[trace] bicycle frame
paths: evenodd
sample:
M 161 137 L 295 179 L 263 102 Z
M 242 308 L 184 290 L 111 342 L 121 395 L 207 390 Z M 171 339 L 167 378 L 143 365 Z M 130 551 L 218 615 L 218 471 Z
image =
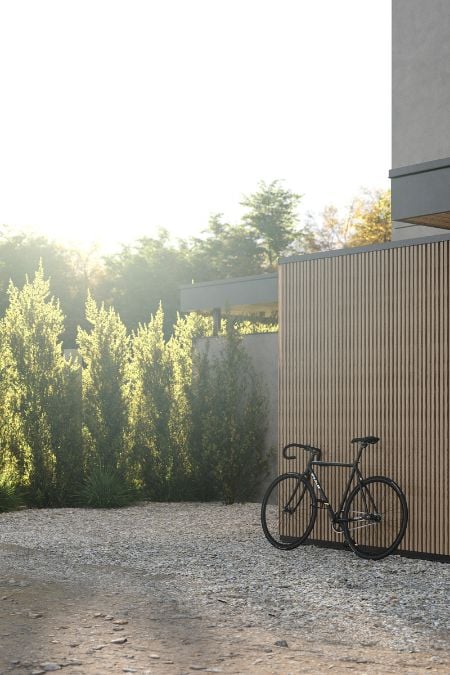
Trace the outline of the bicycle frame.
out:
M 359 464 L 364 447 L 362 445 L 355 460 L 351 463 L 327 461 L 316 460 L 313 458 L 309 461 L 305 473 L 304 471 L 305 478 L 311 476 L 318 494 L 317 501 L 327 508 L 330 519 L 335 526 L 342 523 L 346 520 L 341 517 L 342 512 L 355 476 L 357 484 L 361 484 L 363 476 L 359 468 Z M 335 512 L 324 490 L 321 485 L 318 477 L 313 470 L 312 466 L 351 468 L 351 472 L 340 502 Z M 365 508 L 368 509 L 367 503 Z M 363 494 L 365 501 L 365 494 Z

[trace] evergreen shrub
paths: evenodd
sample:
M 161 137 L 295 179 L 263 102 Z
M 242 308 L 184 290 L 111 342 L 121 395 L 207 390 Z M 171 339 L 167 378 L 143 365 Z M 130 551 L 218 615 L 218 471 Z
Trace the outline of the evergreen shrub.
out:
M 20 493 L 17 488 L 14 484 L 7 480 L 7 478 L 2 477 L 0 480 L 0 512 L 12 511 L 18 509 L 22 504 L 22 499 Z
M 108 467 L 97 466 L 92 471 L 85 481 L 83 486 L 78 495 L 77 503 L 80 506 L 95 508 L 117 508 L 129 505 L 137 499 L 137 492 L 124 481 L 123 476 L 118 471 Z
M 259 485 L 267 471 L 267 460 L 264 442 L 267 428 L 267 399 L 261 379 L 255 371 L 250 357 L 243 346 L 240 336 L 235 332 L 233 325 L 229 320 L 227 333 L 221 353 L 211 358 L 206 351 L 197 357 L 191 396 L 190 456 L 196 497 L 200 499 L 220 499 L 226 503 L 250 501 L 256 498 Z

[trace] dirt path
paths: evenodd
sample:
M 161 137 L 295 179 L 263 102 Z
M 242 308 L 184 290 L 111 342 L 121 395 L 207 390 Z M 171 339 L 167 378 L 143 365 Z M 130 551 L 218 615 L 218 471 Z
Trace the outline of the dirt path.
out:
M 279 634 L 242 625 L 220 626 L 169 599 L 165 602 L 158 596 L 145 598 L 113 592 L 106 593 L 68 583 L 36 582 L 29 578 L 12 578 L 0 580 L 1 605 L 0 624 L 0 667 L 4 673 L 37 673 L 58 664 L 68 675 L 94 673 L 103 674 L 127 672 L 173 674 L 200 672 L 249 673 L 395 673 L 450 672 L 450 662 L 446 656 L 427 653 L 403 653 L 355 645 L 354 649 L 342 645 L 337 635 L 334 643 L 316 644 L 312 638 L 307 642 L 298 635 L 282 635 L 288 646 L 278 646 Z M 224 603 L 223 618 L 227 624 L 227 609 Z M 112 640 L 127 640 L 122 644 L 115 644 Z

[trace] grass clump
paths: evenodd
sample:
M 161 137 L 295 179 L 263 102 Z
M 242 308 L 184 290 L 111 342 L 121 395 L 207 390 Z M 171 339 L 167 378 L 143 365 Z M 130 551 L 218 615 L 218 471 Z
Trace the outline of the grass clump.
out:
M 5 479 L 0 479 L 0 512 L 5 512 L 9 511 L 16 510 L 22 506 L 22 500 L 15 486 L 9 481 Z
M 79 494 L 79 505 L 94 508 L 117 508 L 126 506 L 136 501 L 137 497 L 136 491 L 127 484 L 119 473 L 112 469 L 99 467 L 94 469 L 90 475 L 86 480 Z

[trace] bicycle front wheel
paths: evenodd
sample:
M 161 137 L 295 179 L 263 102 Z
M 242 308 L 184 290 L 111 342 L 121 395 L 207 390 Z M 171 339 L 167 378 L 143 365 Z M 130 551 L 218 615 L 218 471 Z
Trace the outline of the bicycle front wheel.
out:
M 264 533 L 269 542 L 278 549 L 290 550 L 301 544 L 309 535 L 314 525 L 317 511 L 317 501 L 312 488 L 310 484 L 303 475 L 296 473 L 285 473 L 276 478 L 269 487 L 263 499 L 261 510 L 261 522 Z
M 366 479 L 356 486 L 349 496 L 343 511 L 343 525 L 344 535 L 350 548 L 359 556 L 368 559 L 379 560 L 394 552 L 400 543 L 404 535 L 408 520 L 408 511 L 406 499 L 399 486 L 391 479 L 377 476 Z

